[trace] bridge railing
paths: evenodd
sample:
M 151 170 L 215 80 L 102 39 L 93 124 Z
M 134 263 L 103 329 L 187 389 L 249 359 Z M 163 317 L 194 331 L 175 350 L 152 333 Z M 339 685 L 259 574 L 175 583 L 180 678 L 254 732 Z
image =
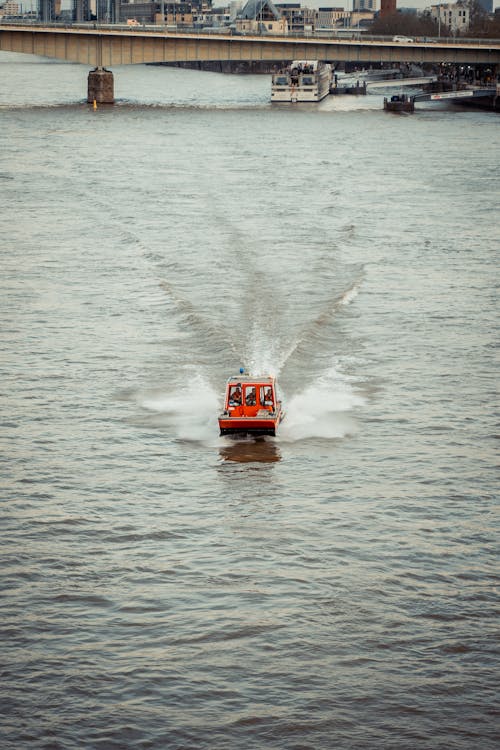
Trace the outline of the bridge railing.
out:
M 496 47 L 500 47 L 500 39 L 484 38 L 450 37 L 414 37 L 413 42 L 395 42 L 391 36 L 371 35 L 355 31 L 343 30 L 339 33 L 334 30 L 308 31 L 303 33 L 297 32 L 289 32 L 283 35 L 272 34 L 260 31 L 242 32 L 230 27 L 178 27 L 174 30 L 166 26 L 147 24 L 133 26 L 125 24 L 107 24 L 96 22 L 82 22 L 69 24 L 64 22 L 46 22 L 29 20 L 23 21 L 16 19 L 0 19 L 0 26 L 10 26 L 36 28 L 52 28 L 66 30 L 77 29 L 106 31 L 110 32 L 117 31 L 131 33 L 160 33 L 171 36 L 187 34 L 227 36 L 236 37 L 242 36 L 274 39 L 276 38 L 333 40 L 350 42 L 355 41 L 384 43 L 398 46 L 398 47 L 430 44 L 449 45 L 472 45 Z

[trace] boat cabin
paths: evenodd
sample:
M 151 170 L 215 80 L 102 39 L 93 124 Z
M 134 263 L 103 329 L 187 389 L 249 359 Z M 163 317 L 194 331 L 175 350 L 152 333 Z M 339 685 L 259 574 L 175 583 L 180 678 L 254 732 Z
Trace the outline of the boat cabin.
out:
M 241 416 L 253 417 L 258 415 L 259 411 L 274 412 L 276 403 L 274 378 L 251 379 L 240 376 L 239 377 L 228 381 L 226 390 L 225 409 L 232 417 Z

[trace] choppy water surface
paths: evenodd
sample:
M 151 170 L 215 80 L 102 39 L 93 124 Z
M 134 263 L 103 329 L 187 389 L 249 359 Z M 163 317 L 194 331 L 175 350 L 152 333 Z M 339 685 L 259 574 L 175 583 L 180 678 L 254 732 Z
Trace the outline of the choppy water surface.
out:
M 316 107 L 270 108 L 268 77 L 238 77 L 150 67 L 115 68 L 116 107 L 90 110 L 85 103 L 87 68 L 3 54 L 0 106 L 2 465 L 1 727 L 3 748 L 177 748 L 181 749 L 490 748 L 498 746 L 497 566 L 495 449 L 499 119 L 492 113 L 429 106 L 406 118 L 383 114 L 380 96 L 330 99 Z M 221 439 L 215 424 L 225 379 L 240 366 L 278 375 L 288 416 L 278 438 L 258 441 Z

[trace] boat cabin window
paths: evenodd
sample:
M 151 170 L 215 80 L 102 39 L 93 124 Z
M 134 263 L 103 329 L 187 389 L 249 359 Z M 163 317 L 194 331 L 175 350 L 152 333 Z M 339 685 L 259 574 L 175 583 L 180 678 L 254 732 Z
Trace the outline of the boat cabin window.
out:
M 260 395 L 259 393 L 260 403 L 264 406 L 269 406 L 273 407 L 274 405 L 273 392 L 271 386 L 261 386 L 260 389 Z
M 275 406 L 275 400 L 273 387 L 269 384 L 251 384 L 231 383 L 228 389 L 228 407 L 247 406 L 251 406 L 264 407 L 268 409 L 274 410 Z
M 231 385 L 229 389 L 229 393 L 228 402 L 230 406 L 237 406 L 241 405 L 242 401 L 242 393 L 240 384 L 234 384 L 236 385 Z
M 249 385 L 245 387 L 245 404 L 248 406 L 255 406 L 257 401 L 256 390 L 255 386 Z
M 275 79 L 275 83 L 279 85 L 287 85 L 288 81 L 288 80 L 287 76 L 277 76 Z
M 313 85 L 313 77 L 311 76 L 304 76 L 303 75 L 302 80 L 303 85 Z

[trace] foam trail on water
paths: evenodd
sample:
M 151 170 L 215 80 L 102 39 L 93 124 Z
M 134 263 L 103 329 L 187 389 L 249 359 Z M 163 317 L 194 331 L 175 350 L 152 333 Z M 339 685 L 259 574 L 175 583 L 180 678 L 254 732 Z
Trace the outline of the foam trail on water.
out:
M 250 354 L 248 360 L 248 370 L 252 375 L 259 376 L 276 376 L 277 372 L 276 364 L 277 358 L 276 343 L 274 342 L 260 330 L 257 324 L 253 325 L 250 347 Z
M 359 282 L 357 282 L 341 296 L 338 302 L 338 306 L 345 306 L 351 303 L 357 296 L 359 292 Z
M 304 340 L 308 338 L 314 328 L 322 326 L 338 309 L 351 303 L 358 294 L 361 279 L 357 279 L 346 291 L 324 310 L 317 317 L 302 330 L 298 336 L 284 351 L 277 341 L 257 323 L 253 323 L 251 335 L 248 341 L 249 356 L 246 362 L 248 370 L 254 376 L 278 376 L 287 362 L 300 346 Z
M 304 390 L 293 397 L 285 405 L 286 416 L 279 430 L 279 439 L 286 442 L 292 442 L 308 438 L 317 437 L 329 439 L 343 437 L 356 431 L 357 427 L 355 418 L 352 413 L 355 408 L 364 404 L 364 399 L 354 391 L 347 378 L 338 371 L 336 367 L 332 367 Z
M 220 410 L 220 396 L 216 394 L 212 387 L 199 373 L 195 373 L 188 381 L 185 387 L 171 395 L 161 394 L 141 398 L 139 403 L 146 410 L 162 414 L 166 424 L 171 426 L 177 438 L 190 441 L 209 441 L 218 435 L 217 415 Z
M 283 369 L 285 365 L 300 347 L 303 342 L 308 339 L 315 330 L 322 327 L 341 307 L 349 305 L 358 295 L 362 278 L 359 278 L 339 297 L 333 303 L 328 305 L 317 317 L 303 329 L 299 335 L 282 355 L 275 369 L 275 375 L 279 374 Z

